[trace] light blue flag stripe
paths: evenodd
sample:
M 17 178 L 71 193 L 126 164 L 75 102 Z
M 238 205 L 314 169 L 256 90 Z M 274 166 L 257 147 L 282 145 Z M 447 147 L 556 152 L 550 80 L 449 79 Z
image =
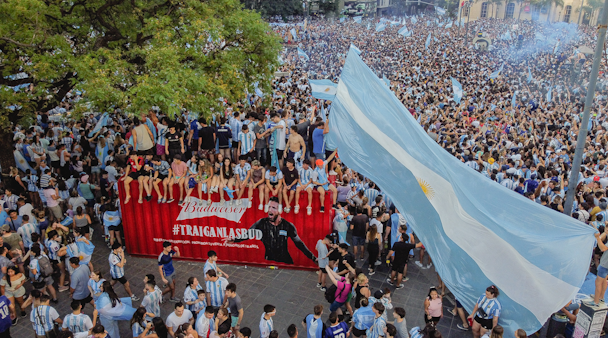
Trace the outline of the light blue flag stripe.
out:
M 384 30 L 386 27 L 387 26 L 383 23 L 380 23 L 376 26 L 375 31 L 378 32 L 384 31 Z
M 303 57 L 307 60 L 309 60 L 309 58 L 305 52 L 300 48 L 298 46 L 297 50 L 298 54 L 298 57 Z
M 354 44 L 351 43 L 350 46 L 350 48 L 354 50 L 356 53 L 360 55 L 361 54 L 361 50 L 357 48 Z
M 353 16 L 353 20 L 357 23 L 361 23 L 362 19 L 362 16 L 355 16 L 354 18 Z
M 552 89 L 550 86 L 549 89 L 546 95 L 546 100 L 547 102 L 551 102 L 552 98 Z
M 330 117 L 330 124 L 341 128 L 332 128 L 328 137 L 330 143 L 338 147 L 341 159 L 350 167 L 368 177 L 383 188 L 406 218 L 431 255 L 441 278 L 469 312 L 488 286 L 494 284 L 502 292 L 498 299 L 503 307 L 499 322 L 506 330 L 506 335 L 513 335 L 516 329 L 521 328 L 528 332 L 536 332 L 548 318 L 576 295 L 585 278 L 595 239 L 593 235 L 595 230 L 572 218 L 539 205 L 481 176 L 449 154 L 429 137 L 394 95 L 354 52 L 349 52 L 341 77 Z M 387 170 L 377 171 L 377 163 L 383 163 Z M 562 250 L 576 246 L 577 250 Z
M 322 80 L 308 80 L 311 88 L 312 96 L 317 99 L 333 101 L 335 98 L 335 96 L 337 85 L 327 78 Z
M 529 84 L 532 80 L 533 79 L 532 76 L 529 65 L 528 66 L 528 76 L 527 81 Z
M 431 41 L 431 33 L 429 33 L 426 40 L 425 45 L 425 49 L 428 49 L 429 46 Z
M 463 92 L 462 85 L 457 80 L 452 77 L 451 76 L 452 87 L 454 95 L 453 100 L 459 105 L 463 96 Z
M 89 132 L 88 136 L 89 138 L 92 137 L 98 132 L 105 126 L 107 125 L 109 117 L 109 114 L 106 112 L 102 114 L 96 125 L 91 132 Z

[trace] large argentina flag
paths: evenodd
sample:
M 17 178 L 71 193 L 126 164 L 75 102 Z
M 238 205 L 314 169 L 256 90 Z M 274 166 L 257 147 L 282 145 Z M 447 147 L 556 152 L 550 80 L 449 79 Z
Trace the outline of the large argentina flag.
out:
M 344 163 L 371 179 L 383 188 L 406 218 L 431 255 L 440 276 L 459 301 L 471 312 L 477 300 L 491 284 L 496 285 L 501 292 L 498 299 L 503 307 L 499 322 L 507 331 L 504 336 L 512 336 L 517 328 L 521 328 L 531 333 L 539 329 L 549 316 L 575 297 L 586 276 L 594 242 L 593 228 L 555 211 L 539 205 L 475 172 L 452 156 L 430 138 L 385 84 L 367 67 L 356 53 L 351 50 L 344 66 L 329 120 L 328 144 L 338 147 L 340 156 Z

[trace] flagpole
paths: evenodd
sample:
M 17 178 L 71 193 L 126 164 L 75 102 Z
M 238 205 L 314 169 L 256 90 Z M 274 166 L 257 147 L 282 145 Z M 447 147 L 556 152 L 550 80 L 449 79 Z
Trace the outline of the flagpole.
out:
M 594 99 L 597 79 L 603 51 L 607 27 L 608 17 L 608 0 L 605 0 L 601 20 L 598 29 L 599 29 L 592 70 L 589 76 L 589 81 L 584 108 L 583 118 L 580 125 L 576 148 L 573 162 L 569 177 L 569 183 L 564 210 L 564 214 L 571 215 L 574 199 L 575 190 L 578 184 L 578 178 L 580 170 L 585 143 L 588 131 L 588 125 L 591 107 Z

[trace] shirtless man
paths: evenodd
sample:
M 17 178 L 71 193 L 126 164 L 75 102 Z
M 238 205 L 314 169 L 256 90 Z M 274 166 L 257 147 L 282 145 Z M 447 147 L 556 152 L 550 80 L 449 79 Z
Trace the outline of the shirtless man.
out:
M 298 128 L 295 125 L 291 127 L 291 131 L 289 139 L 288 138 L 284 156 L 286 159 L 293 158 L 296 153 L 301 151 L 300 156 L 301 158 L 306 152 L 306 145 L 303 138 L 298 132 Z

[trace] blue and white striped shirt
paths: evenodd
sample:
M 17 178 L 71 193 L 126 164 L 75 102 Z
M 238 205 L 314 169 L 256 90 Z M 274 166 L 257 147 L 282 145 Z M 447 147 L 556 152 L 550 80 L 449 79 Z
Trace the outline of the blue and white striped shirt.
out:
M 247 154 L 252 151 L 256 137 L 255 133 L 251 130 L 250 130 L 246 133 L 241 132 L 239 135 L 239 139 L 241 150 L 241 155 L 243 155 Z
M 162 291 L 155 285 L 155 290 L 152 292 L 145 295 L 142 301 L 141 306 L 145 307 L 146 311 L 153 314 L 157 317 L 160 317 L 160 304 L 162 297 Z
M 212 263 L 207 260 L 204 265 L 204 272 L 202 273 L 206 274 L 207 271 L 212 269 L 217 272 L 217 265 L 216 263 Z
M 91 296 L 96 300 L 98 297 L 94 295 L 102 292 L 101 287 L 101 286 L 105 280 L 106 279 L 101 278 L 98 282 L 96 282 L 92 279 L 89 279 L 88 284 L 89 288 L 90 286 L 93 291 L 93 293 Z
M 367 330 L 367 337 L 370 338 L 379 338 L 380 336 L 384 337 L 385 335 L 384 330 L 386 327 L 386 320 L 381 316 L 377 317 L 379 318 L 375 318 L 373 324 L 371 328 Z
M 117 266 L 117 264 L 121 262 L 121 260 L 120 256 L 119 256 L 112 252 L 111 254 L 110 252 L 109 258 L 110 270 L 112 278 L 117 279 L 118 279 L 124 276 L 124 266 L 122 267 Z
M 28 191 L 32 192 L 36 192 L 38 191 L 38 187 L 37 184 L 39 180 L 38 176 L 34 175 L 30 175 L 30 176 L 24 178 L 23 180 L 27 182 L 28 186 Z
M 245 163 L 244 167 L 239 164 L 238 165 L 234 167 L 234 173 L 238 175 L 239 179 L 242 182 L 246 180 L 247 174 L 251 169 L 251 165 L 249 163 Z
M 265 174 L 265 179 L 267 179 L 272 183 L 278 183 L 283 177 L 283 175 L 281 171 L 279 170 L 278 169 L 275 176 L 274 174 L 274 176 L 270 174 L 270 170 L 267 170 Z
M 224 302 L 225 296 L 225 292 L 228 282 L 224 277 L 218 277 L 215 282 L 211 281 L 206 281 L 205 286 L 206 284 L 206 291 L 210 296 L 211 306 L 217 307 L 221 306 Z
M 46 240 L 46 246 L 48 249 L 48 256 L 50 260 L 58 260 L 59 258 L 57 254 L 60 249 L 60 244 L 53 240 Z
M 76 333 L 87 332 L 93 327 L 90 317 L 83 313 L 77 315 L 73 314 L 69 314 L 65 316 L 62 327 L 65 329 L 67 329 L 73 333 L 76 334 Z
M 477 301 L 478 308 L 481 308 L 487 315 L 486 319 L 492 319 L 495 317 L 499 317 L 501 313 L 501 305 L 496 298 L 489 299 L 483 294 Z
M 364 196 L 368 198 L 369 206 L 374 205 L 376 197 L 379 195 L 379 191 L 375 189 L 371 188 L 369 188 L 364 191 Z
M 298 171 L 300 179 L 300 182 L 302 186 L 306 186 L 311 183 L 311 178 L 313 171 L 310 167 L 308 169 L 304 169 L 303 167 L 298 170 Z
M 163 146 L 165 145 L 166 137 L 165 139 L 166 132 L 168 127 L 159 123 L 158 123 L 156 127 L 157 127 L 157 144 Z
M 202 286 L 200 284 L 194 289 L 192 289 L 192 288 L 188 286 L 184 291 L 184 302 L 193 302 L 197 300 L 198 300 L 198 292 L 199 290 L 203 290 Z M 186 305 L 187 307 L 191 312 L 195 313 L 201 309 L 204 309 L 206 306 L 206 300 L 190 305 Z
M 21 236 L 24 244 L 24 247 L 30 248 L 33 243 L 31 239 L 31 234 L 34 233 L 38 233 L 39 231 L 37 226 L 31 223 L 26 223 L 17 229 L 17 233 Z
M 54 325 L 54 321 L 60 316 L 55 309 L 47 305 L 40 305 L 31 311 L 30 317 L 30 321 L 31 321 L 36 334 L 37 335 L 44 336 L 47 331 L 51 331 Z
M 133 336 L 134 338 L 138 337 L 143 333 L 145 329 L 141 324 L 136 322 L 136 323 L 133 324 L 132 329 Z M 144 325 L 147 325 L 144 320 L 143 326 Z
M 241 132 L 242 127 L 242 123 L 239 119 L 232 117 L 229 120 L 229 125 L 232 132 L 232 139 L 235 140 L 240 140 L 239 136 Z

